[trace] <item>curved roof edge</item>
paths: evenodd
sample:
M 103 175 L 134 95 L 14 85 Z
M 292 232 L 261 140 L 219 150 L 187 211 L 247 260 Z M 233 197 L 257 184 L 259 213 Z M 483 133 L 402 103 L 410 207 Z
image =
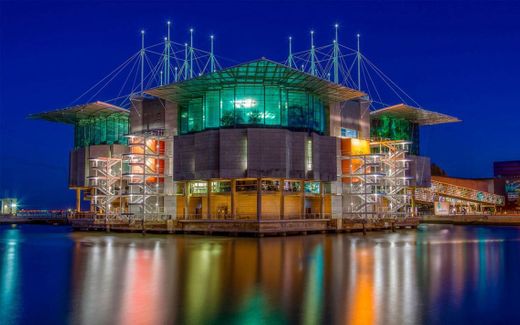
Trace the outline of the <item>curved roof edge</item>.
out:
M 123 114 L 128 115 L 130 110 L 101 101 L 99 101 L 89 103 L 72 106 L 66 108 L 45 112 L 32 114 L 27 117 L 31 119 L 40 119 L 54 122 L 58 122 L 68 124 L 74 124 L 79 120 L 94 117 L 106 117 L 115 114 Z

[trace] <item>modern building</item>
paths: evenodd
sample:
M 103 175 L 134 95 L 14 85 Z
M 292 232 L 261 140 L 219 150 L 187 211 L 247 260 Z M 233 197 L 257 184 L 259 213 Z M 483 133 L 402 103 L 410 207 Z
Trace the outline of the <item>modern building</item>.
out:
M 0 199 L 0 214 L 3 215 L 16 215 L 18 210 L 18 200 L 15 198 L 4 198 Z
M 520 161 L 502 161 L 500 162 L 494 162 L 493 166 L 494 168 L 494 176 L 496 181 L 500 182 L 501 192 L 503 192 L 506 198 L 505 203 L 505 209 L 507 210 L 520 211 Z
M 70 155 L 69 187 L 77 192 L 77 211 L 81 212 L 81 200 L 90 201 L 89 212 L 102 223 L 169 222 L 169 227 L 180 227 L 184 230 L 201 230 L 209 228 L 220 230 L 290 231 L 285 225 L 291 220 L 293 229 L 323 230 L 330 227 L 331 222 L 340 228 L 343 220 L 403 220 L 415 214 L 414 195 L 416 188 L 430 188 L 430 158 L 419 156 L 419 131 L 422 126 L 459 121 L 453 117 L 402 104 L 373 111 L 369 109 L 371 99 L 364 93 L 264 58 L 193 78 L 145 90 L 141 95 L 132 97 L 130 110 L 101 102 L 97 102 L 34 115 L 32 117 L 74 125 L 75 146 Z

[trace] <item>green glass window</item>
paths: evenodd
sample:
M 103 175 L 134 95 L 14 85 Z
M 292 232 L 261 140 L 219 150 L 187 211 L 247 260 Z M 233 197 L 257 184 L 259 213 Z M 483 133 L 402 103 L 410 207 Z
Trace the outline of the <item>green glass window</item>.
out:
M 306 128 L 307 125 L 308 109 L 309 111 L 307 93 L 302 91 L 298 91 L 290 90 L 288 93 L 288 126 L 296 128 Z
M 179 113 L 179 124 L 181 132 L 179 133 L 184 134 L 188 132 L 188 111 L 187 107 L 183 106 L 180 106 Z
M 229 127 L 235 124 L 234 108 L 235 92 L 234 86 L 233 88 L 225 88 L 221 90 L 221 108 L 220 125 L 223 127 Z
M 313 130 L 320 133 L 324 133 L 325 125 L 325 111 L 323 101 L 313 94 L 299 89 L 287 89 L 283 86 L 275 85 L 265 85 L 258 83 L 239 83 L 232 85 L 227 85 L 220 89 L 207 90 L 200 98 L 192 98 L 181 104 L 179 110 L 179 119 L 180 133 L 183 134 L 221 127 L 231 127 L 251 125 L 256 126 L 276 127 L 280 126 L 295 129 Z
M 280 114 L 281 126 L 283 126 L 287 127 L 288 125 L 288 93 L 286 89 L 281 87 L 280 92 L 280 101 L 281 109 Z
M 236 87 L 236 90 L 234 103 L 235 111 L 235 124 L 239 125 L 244 124 L 251 125 L 260 124 L 264 124 L 264 87 L 261 85 L 241 85 Z
M 264 115 L 266 125 L 281 125 L 281 98 L 280 87 L 270 86 L 266 86 L 265 89 L 265 117 Z
M 220 90 L 212 90 L 205 93 L 204 100 L 205 128 L 218 128 L 220 125 L 220 102 L 221 104 L 220 97 Z
M 196 98 L 190 100 L 188 106 L 188 128 L 189 132 L 203 131 L 203 105 L 202 98 Z
M 81 119 L 76 123 L 74 132 L 75 138 L 75 147 L 77 148 L 91 145 L 106 144 L 126 144 L 127 140 L 125 136 L 128 132 L 128 116 L 115 114 L 107 117 L 100 117 Z

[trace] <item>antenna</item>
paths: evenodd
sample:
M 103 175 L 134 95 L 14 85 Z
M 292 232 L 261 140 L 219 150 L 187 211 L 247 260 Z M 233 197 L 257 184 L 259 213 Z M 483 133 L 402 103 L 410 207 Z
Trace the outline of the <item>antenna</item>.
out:
M 174 75 L 175 82 L 179 81 L 178 80 L 178 68 L 176 65 L 174 69 L 175 70 Z
M 188 45 L 189 44 L 185 43 L 185 51 L 184 68 L 184 80 L 186 80 L 188 76 Z
M 168 51 L 169 47 L 168 42 L 168 38 L 166 37 L 164 37 L 164 44 L 163 63 L 163 70 L 165 71 L 161 71 L 161 75 L 165 74 L 164 75 L 164 83 L 168 83 L 166 79 L 166 77 L 168 74 L 169 67 L 168 62 Z
M 214 48 L 214 35 L 210 35 L 210 71 L 213 72 L 215 71 L 215 65 Z
M 314 32 L 312 29 L 310 33 L 311 35 L 311 68 L 310 66 L 311 71 L 311 75 L 316 75 L 315 58 L 314 38 Z
M 168 84 L 170 83 L 170 64 L 171 36 L 170 37 L 171 29 L 171 21 L 167 21 L 167 31 L 166 48 L 166 52 L 165 71 L 165 83 Z
M 360 35 L 358 32 L 357 37 L 357 76 L 358 86 L 358 90 L 361 90 L 361 82 L 360 84 L 361 76 L 361 72 L 360 67 L 361 67 L 360 63 L 361 58 L 360 49 Z
M 160 71 L 160 86 L 164 85 L 163 84 L 163 71 Z
M 141 54 L 141 83 L 140 87 L 141 91 L 141 95 L 143 95 L 144 89 L 144 58 L 145 54 L 144 45 L 144 37 L 145 31 L 143 30 L 141 30 Z
M 334 79 L 334 83 L 339 83 L 339 67 L 338 69 L 339 63 L 339 58 L 338 60 L 339 52 L 338 33 L 338 29 L 339 25 L 337 23 L 334 25 L 335 29 L 335 38 L 333 42 L 333 59 Z
M 193 43 L 193 28 L 190 28 L 190 78 L 193 78 Z
M 289 36 L 289 49 L 288 62 L 289 67 L 292 68 L 293 61 L 292 48 L 292 38 L 293 37 Z

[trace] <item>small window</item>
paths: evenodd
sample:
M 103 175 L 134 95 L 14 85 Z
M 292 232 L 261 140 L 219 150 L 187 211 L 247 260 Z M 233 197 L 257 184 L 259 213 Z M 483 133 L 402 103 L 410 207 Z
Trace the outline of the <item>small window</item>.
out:
M 341 137 L 346 138 L 358 138 L 358 131 L 353 129 L 345 128 L 342 127 L 341 130 Z

